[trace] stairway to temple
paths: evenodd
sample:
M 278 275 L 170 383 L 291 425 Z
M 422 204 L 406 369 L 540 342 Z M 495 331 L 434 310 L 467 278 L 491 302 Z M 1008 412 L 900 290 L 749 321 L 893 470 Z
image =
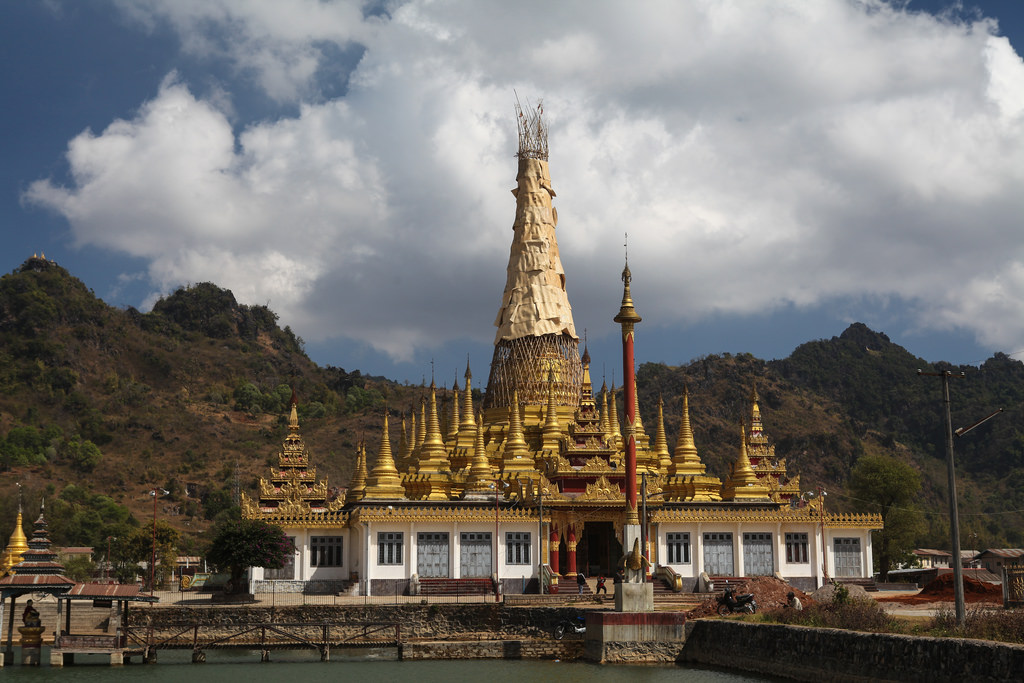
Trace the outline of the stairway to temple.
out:
M 485 595 L 494 593 L 494 582 L 488 578 L 457 579 L 443 578 L 420 578 L 420 595 L 431 596 Z
M 878 592 L 878 588 L 874 579 L 870 578 L 843 578 L 836 581 L 841 584 L 854 585 L 860 586 L 869 592 Z

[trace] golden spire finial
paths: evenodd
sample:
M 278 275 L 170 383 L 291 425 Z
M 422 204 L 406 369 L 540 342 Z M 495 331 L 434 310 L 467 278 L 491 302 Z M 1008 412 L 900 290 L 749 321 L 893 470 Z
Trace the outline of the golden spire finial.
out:
M 297 396 L 293 386 L 290 401 L 290 412 L 288 426 L 289 431 L 297 431 L 299 427 L 297 412 Z
M 519 410 L 518 393 L 513 391 L 513 404 L 509 406 L 510 420 L 508 431 L 504 447 L 503 464 L 503 471 L 505 475 L 529 472 L 533 472 L 533 461 L 527 458 L 528 448 L 523 435 L 522 423 Z
M 485 449 L 484 440 L 484 429 L 482 417 L 478 415 L 476 421 L 474 448 L 474 453 L 466 486 L 463 492 L 463 498 L 475 499 L 490 498 L 492 491 L 492 475 Z
M 459 414 L 459 407 L 460 391 L 456 380 L 453 384 L 452 393 L 452 401 L 447 436 L 445 440 L 446 444 L 453 447 L 457 444 L 460 423 Z
M 423 454 L 429 450 L 431 455 L 444 452 L 444 444 L 441 437 L 436 400 L 436 388 L 433 381 L 430 386 L 430 391 L 426 419 L 426 426 L 422 451 L 421 454 L 421 462 L 423 459 Z
M 422 396 L 420 404 L 420 416 L 418 425 L 414 422 L 413 428 L 416 433 L 415 449 L 419 451 L 422 447 L 426 437 L 427 415 L 427 399 Z
M 624 287 L 622 300 L 619 313 L 615 316 L 614 321 L 621 324 L 634 325 L 642 321 L 642 318 L 636 313 L 633 301 L 631 297 L 631 292 L 630 287 L 632 278 L 630 269 L 628 265 L 628 254 L 626 261 L 621 277 Z
M 650 441 L 647 437 L 641 416 L 639 405 L 639 394 L 637 390 L 636 380 L 634 374 L 633 388 L 634 386 L 634 396 L 638 397 L 636 400 L 635 417 L 634 430 L 638 444 L 642 441 Z
M 658 459 L 659 469 L 662 474 L 667 474 L 669 470 L 671 462 L 671 457 L 668 448 L 663 415 L 664 403 L 663 398 L 659 394 L 657 421 L 655 439 L 654 451 Z
M 622 434 L 617 411 L 616 389 L 614 379 L 610 390 L 609 411 L 609 420 L 611 437 L 616 446 L 621 445 L 622 441 Z
M 722 498 L 728 500 L 761 500 L 769 498 L 769 492 L 767 487 L 759 481 L 752 467 L 747 455 L 746 442 L 746 425 L 741 422 L 740 427 L 740 455 L 732 467 L 730 475 L 723 489 Z
M 390 443 L 388 414 L 385 407 L 382 430 L 381 443 L 377 461 L 368 479 L 365 496 L 367 498 L 405 498 L 405 492 L 394 462 Z
M 756 383 L 755 381 L 752 389 L 751 396 L 751 422 L 750 437 L 760 436 L 763 431 L 763 426 L 758 402 L 759 400 Z
M 610 444 L 612 437 L 611 426 L 608 402 L 608 391 L 606 383 L 603 383 L 600 392 L 601 397 L 600 422 L 602 432 L 605 436 L 605 438 Z
M 357 447 L 357 458 L 355 470 L 346 496 L 346 503 L 353 503 L 362 500 L 366 494 L 366 488 L 367 474 L 365 444 L 361 439 Z
M 11 535 L 7 546 L 0 561 L 0 577 L 4 576 L 12 570 L 14 566 L 21 562 L 23 553 L 29 549 L 26 537 L 23 530 L 23 514 L 21 509 L 20 492 L 20 483 L 19 485 L 19 510 L 17 514 L 15 528 Z
M 736 463 L 734 475 L 738 482 L 747 485 L 756 481 L 756 477 L 751 466 L 747 453 L 745 433 L 746 429 L 744 424 L 740 423 L 740 453 Z
M 691 474 L 702 474 L 706 471 L 699 459 L 690 420 L 688 387 L 684 386 L 681 421 L 673 456 L 670 474 L 674 475 Z
M 402 460 L 406 459 L 409 455 L 409 444 L 406 419 L 403 413 L 400 425 L 399 459 Z
M 581 400 L 590 402 L 593 398 L 593 388 L 590 370 L 591 359 L 586 345 L 581 361 L 583 372 L 583 380 L 581 384 Z
M 471 382 L 472 376 L 469 364 L 469 357 L 467 353 L 467 365 L 464 377 L 465 381 L 465 389 L 463 397 L 462 416 L 462 420 L 459 428 L 460 432 L 475 433 L 476 429 L 476 424 L 474 418 L 474 414 Z

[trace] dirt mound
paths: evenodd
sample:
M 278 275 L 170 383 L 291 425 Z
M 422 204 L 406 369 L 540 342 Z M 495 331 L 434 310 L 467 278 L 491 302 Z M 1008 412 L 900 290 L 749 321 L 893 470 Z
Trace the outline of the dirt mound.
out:
M 811 593 L 811 597 L 816 601 L 820 603 L 832 603 L 834 598 L 836 588 L 835 584 L 827 583 Z M 847 590 L 851 600 L 856 600 L 871 599 L 867 592 L 862 586 L 855 584 L 843 584 Z
M 758 611 L 763 611 L 775 609 L 782 609 L 787 602 L 787 594 L 792 590 L 805 606 L 815 603 L 814 599 L 786 582 L 771 576 L 754 577 L 735 587 L 735 594 L 752 593 L 758 606 Z M 698 606 L 686 613 L 688 619 L 707 617 L 717 615 L 717 598 L 720 593 L 716 592 Z
M 951 572 L 942 574 L 932 581 L 915 595 L 905 596 L 897 596 L 878 598 L 883 602 L 897 602 L 905 604 L 923 604 L 937 602 L 951 602 L 955 601 L 954 584 L 954 576 Z M 992 584 L 980 581 L 970 576 L 963 576 L 965 602 L 977 603 L 982 602 L 1002 602 L 1002 587 L 997 584 Z
M 940 599 L 947 597 L 953 600 L 954 592 L 954 574 L 951 572 L 940 575 L 924 587 L 918 594 L 924 596 L 936 596 Z M 974 594 L 995 596 L 1001 599 L 1002 595 L 1001 586 L 985 583 L 969 576 L 963 576 L 964 594 Z

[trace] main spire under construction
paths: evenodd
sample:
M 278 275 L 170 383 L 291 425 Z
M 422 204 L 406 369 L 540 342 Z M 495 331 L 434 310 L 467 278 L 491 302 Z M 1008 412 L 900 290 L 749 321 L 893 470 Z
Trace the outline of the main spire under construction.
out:
M 516 214 L 506 280 L 501 306 L 495 322 L 497 332 L 485 404 L 485 408 L 507 408 L 516 392 L 521 403 L 542 404 L 546 402 L 550 374 L 557 405 L 573 406 L 578 405 L 582 372 L 571 308 L 565 289 L 565 274 L 560 260 L 556 235 L 557 213 L 551 201 L 554 196 L 548 169 L 547 131 L 542 120 L 542 105 L 524 110 L 516 103 L 519 132 L 517 187 L 512 191 L 516 199 Z

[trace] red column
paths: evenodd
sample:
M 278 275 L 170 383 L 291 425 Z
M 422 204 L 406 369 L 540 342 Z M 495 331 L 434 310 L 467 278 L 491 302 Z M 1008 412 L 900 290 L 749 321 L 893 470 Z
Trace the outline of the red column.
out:
M 559 554 L 560 540 L 558 531 L 552 529 L 550 536 L 550 547 L 549 551 L 550 555 L 550 565 L 552 573 L 555 575 L 559 575 Z
M 624 292 L 620 310 L 613 320 L 621 325 L 623 347 L 624 409 L 626 418 L 625 441 L 626 489 L 626 502 L 627 524 L 639 524 L 637 505 L 637 485 L 635 423 L 637 411 L 634 358 L 634 326 L 642 320 L 635 310 L 630 291 L 631 274 L 627 264 L 622 273 Z M 623 548 L 627 552 L 631 549 Z
M 577 573 L 576 551 L 577 543 L 574 527 L 570 527 L 568 532 L 567 551 L 568 575 L 575 576 Z
M 633 331 L 631 325 L 627 334 L 624 327 L 623 337 L 624 409 L 626 420 L 625 462 L 626 468 L 626 493 L 627 511 L 631 524 L 639 521 L 637 511 L 637 466 L 635 428 L 635 423 L 637 411 L 634 358 Z

